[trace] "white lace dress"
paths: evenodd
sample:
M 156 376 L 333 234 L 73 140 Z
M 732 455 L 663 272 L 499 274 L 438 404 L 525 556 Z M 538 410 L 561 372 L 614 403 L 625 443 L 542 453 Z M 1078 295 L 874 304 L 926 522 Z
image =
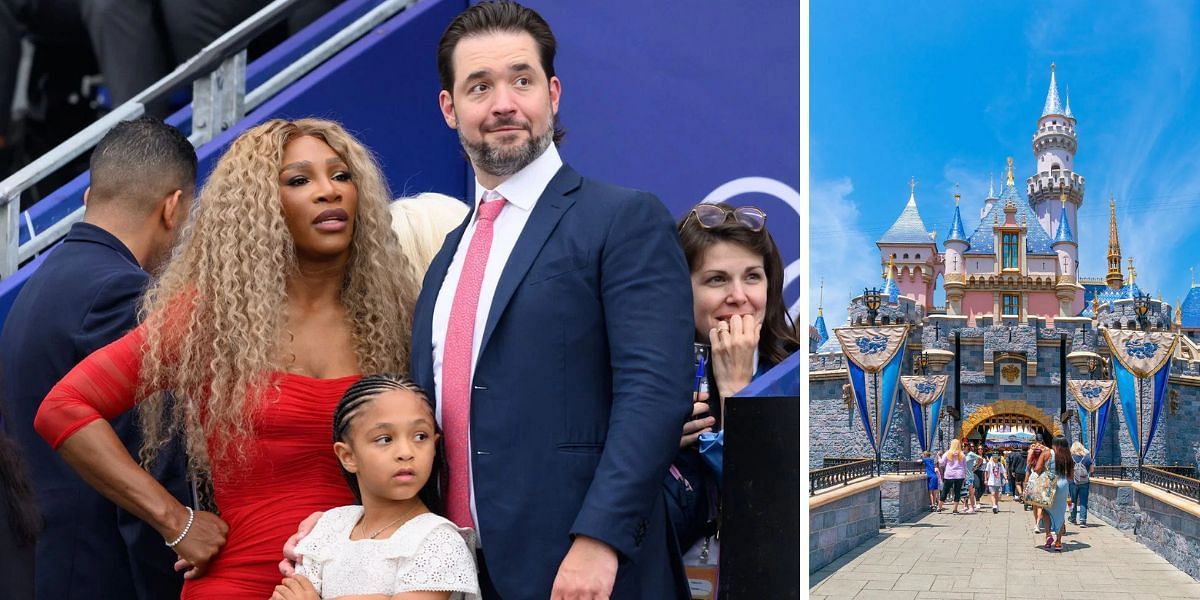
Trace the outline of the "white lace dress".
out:
M 324 600 L 348 595 L 393 594 L 411 591 L 452 591 L 451 600 L 479 600 L 479 588 L 473 548 L 473 532 L 469 529 L 459 529 L 449 520 L 431 513 L 415 516 L 386 539 L 351 540 L 349 535 L 363 513 L 363 506 L 343 506 L 326 511 L 309 535 L 298 544 L 296 552 L 303 557 L 296 570 L 311 581 Z

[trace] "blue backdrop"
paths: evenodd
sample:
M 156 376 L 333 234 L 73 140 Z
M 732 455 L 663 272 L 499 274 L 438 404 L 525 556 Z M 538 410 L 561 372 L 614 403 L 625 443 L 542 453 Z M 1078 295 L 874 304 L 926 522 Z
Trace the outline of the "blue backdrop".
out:
M 556 68 L 564 86 L 559 115 L 568 135 L 561 150 L 564 158 L 585 175 L 656 193 L 678 218 L 704 198 L 728 199 L 735 204 L 753 204 L 768 213 L 768 226 L 785 259 L 785 299 L 798 317 L 801 262 L 799 235 L 800 104 L 800 6 L 796 0 L 751 0 L 743 2 L 639 2 L 632 0 L 580 1 L 528 0 L 524 3 L 544 15 L 560 43 Z

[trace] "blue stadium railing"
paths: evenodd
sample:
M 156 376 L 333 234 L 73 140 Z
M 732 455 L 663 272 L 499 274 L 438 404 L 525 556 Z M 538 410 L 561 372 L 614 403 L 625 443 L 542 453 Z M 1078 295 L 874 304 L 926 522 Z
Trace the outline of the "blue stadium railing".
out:
M 230 142 L 242 132 L 268 119 L 316 116 L 339 120 L 379 156 L 388 181 L 403 182 L 403 193 L 436 190 L 463 197 L 467 172 L 454 137 L 448 134 L 433 101 L 438 89 L 433 52 L 444 25 L 467 4 L 465 0 L 427 0 L 417 3 L 374 0 L 348 0 L 245 68 L 247 97 L 281 73 L 320 50 L 321 44 L 388 4 L 405 9 L 371 28 L 360 37 L 279 91 L 270 90 L 268 97 L 237 121 L 197 148 L 200 165 L 198 177 L 202 182 Z M 85 172 L 20 215 L 19 245 L 27 245 L 32 234 L 57 227 L 59 237 L 65 233 L 64 225 L 76 219 L 90 175 Z M 19 290 L 44 259 L 51 245 L 0 282 L 0 323 L 5 318 Z M 190 105 L 166 119 L 186 133 L 192 132 L 192 109 Z M 241 51 L 249 36 L 241 46 L 222 50 L 226 56 Z M 209 68 L 228 57 L 220 56 L 209 59 Z M 405 123 L 397 122 L 394 115 L 406 115 Z

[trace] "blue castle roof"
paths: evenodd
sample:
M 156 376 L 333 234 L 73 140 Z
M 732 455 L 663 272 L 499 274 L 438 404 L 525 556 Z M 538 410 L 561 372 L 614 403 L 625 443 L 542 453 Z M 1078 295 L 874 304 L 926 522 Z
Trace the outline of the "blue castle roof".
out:
M 1060 219 L 1058 228 L 1054 239 L 1055 243 L 1066 242 L 1070 242 L 1074 243 L 1072 232 L 1069 225 L 1067 213 L 1064 204 L 1060 214 Z
M 1049 234 L 1044 230 L 1025 197 L 1017 192 L 1015 186 L 1010 179 L 1000 196 L 999 201 L 993 204 L 976 229 L 968 240 L 970 247 L 965 254 L 972 255 L 995 255 L 993 221 L 1003 222 L 1003 208 L 1010 200 L 1017 209 L 1016 218 L 1017 223 L 1024 221 L 1027 227 L 1026 240 L 1026 253 L 1036 255 L 1055 255 Z
M 1200 328 L 1200 287 L 1193 286 L 1184 300 L 1181 305 L 1181 319 L 1182 327 L 1191 329 L 1196 328 Z
M 814 324 L 814 328 L 818 331 L 819 339 L 818 346 L 825 343 L 829 338 L 829 336 L 823 316 L 820 312 Z
M 925 225 L 918 211 L 915 199 L 915 194 L 910 193 L 910 197 L 904 209 L 900 215 L 879 241 L 879 243 L 934 244 L 933 238 L 930 231 L 926 229 Z
M 960 213 L 960 209 L 956 202 L 956 204 L 952 224 L 945 241 L 965 241 L 967 240 Z

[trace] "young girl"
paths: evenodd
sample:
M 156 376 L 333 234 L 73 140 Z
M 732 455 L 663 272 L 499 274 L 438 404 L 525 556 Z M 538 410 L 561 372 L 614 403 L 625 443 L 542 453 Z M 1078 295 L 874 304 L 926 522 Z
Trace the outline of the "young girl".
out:
M 941 475 L 937 468 L 936 461 L 931 456 L 929 451 L 923 451 L 921 454 L 926 473 L 927 483 L 927 489 L 929 493 L 930 507 L 931 512 L 935 512 L 941 510 L 941 502 L 938 494 Z
M 444 482 L 445 468 L 432 404 L 422 390 L 405 378 L 391 375 L 373 375 L 362 378 L 348 389 L 334 412 L 334 449 L 351 489 L 362 505 L 343 506 L 326 511 L 295 551 L 303 557 L 296 570 L 296 576 L 285 579 L 270 598 L 274 600 L 309 600 L 382 595 L 395 600 L 410 598 L 425 600 L 477 600 L 479 589 L 473 551 L 473 534 L 470 529 L 459 530 L 453 523 L 430 510 L 441 510 L 437 473 Z
M 1004 483 L 1008 476 L 1007 470 L 1004 464 L 1000 459 L 999 454 L 993 454 L 989 462 L 985 467 L 986 483 L 992 495 L 993 501 L 992 510 L 994 514 L 999 512 L 998 508 L 1000 500 L 1000 494 L 1004 487 Z

